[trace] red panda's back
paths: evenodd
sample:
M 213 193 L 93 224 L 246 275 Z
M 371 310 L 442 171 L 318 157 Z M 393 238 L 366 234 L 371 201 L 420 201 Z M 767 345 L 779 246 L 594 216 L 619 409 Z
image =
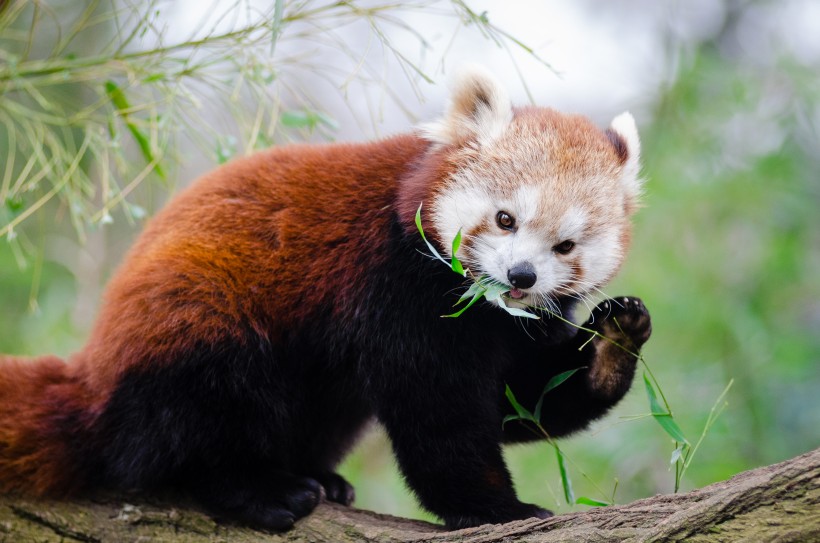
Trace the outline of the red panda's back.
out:
M 168 352 L 187 350 L 195 341 L 210 342 L 223 337 L 241 341 L 250 327 L 258 335 L 272 338 L 307 317 L 320 306 L 328 312 L 343 305 L 363 287 L 365 267 L 379 262 L 396 198 L 397 179 L 416 162 L 429 144 L 414 136 L 406 135 L 372 143 L 280 147 L 236 160 L 203 177 L 175 198 L 153 219 L 129 253 L 107 289 L 99 319 L 85 350 L 77 355 L 78 368 L 97 390 L 111 386 L 122 371 L 150 359 L 167 359 Z M 145 357 L 146 345 L 154 351 Z

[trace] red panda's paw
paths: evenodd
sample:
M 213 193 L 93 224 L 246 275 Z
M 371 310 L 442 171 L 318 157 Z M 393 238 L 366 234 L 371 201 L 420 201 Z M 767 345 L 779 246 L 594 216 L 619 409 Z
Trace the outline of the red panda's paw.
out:
M 274 531 L 285 531 L 290 529 L 296 521 L 312 512 L 325 496 L 325 490 L 319 482 L 311 478 L 294 476 L 286 474 L 277 474 L 272 477 L 260 477 L 256 484 L 243 484 L 237 480 L 217 482 L 209 487 L 206 495 L 201 496 L 206 505 L 219 520 L 224 520 L 259 529 Z
M 279 499 L 285 503 L 287 509 L 291 511 L 297 519 L 302 518 L 312 512 L 325 496 L 325 491 L 321 484 L 314 479 L 305 477 L 294 480 L 290 485 L 286 485 L 276 489 L 275 493 Z
M 593 329 L 627 349 L 637 352 L 649 338 L 652 330 L 649 312 L 639 297 L 619 297 L 603 301 L 594 309 L 586 327 Z
M 629 389 L 633 379 L 640 350 L 651 334 L 651 320 L 648 312 L 642 301 L 635 297 L 620 297 L 604 301 L 595 308 L 586 326 L 600 333 L 603 337 L 593 337 L 590 348 L 594 348 L 594 352 L 587 375 L 590 390 L 599 398 L 611 404 L 621 399 Z
M 553 512 L 533 504 L 518 502 L 514 507 L 504 508 L 502 507 L 493 509 L 492 513 L 473 515 L 448 515 L 444 517 L 446 527 L 450 530 L 462 529 L 487 524 L 497 524 L 532 518 L 536 518 L 545 519 L 553 516 Z
M 315 477 L 317 481 L 321 484 L 324 489 L 327 500 L 347 506 L 351 505 L 355 499 L 355 489 L 343 477 L 336 473 L 330 472 L 326 472 Z

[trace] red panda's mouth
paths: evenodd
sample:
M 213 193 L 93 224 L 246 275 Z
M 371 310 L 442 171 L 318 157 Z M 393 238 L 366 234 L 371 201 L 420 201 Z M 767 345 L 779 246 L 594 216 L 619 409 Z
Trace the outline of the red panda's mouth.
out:
M 508 293 L 511 298 L 516 299 L 522 299 L 527 294 L 520 289 L 516 288 L 512 288 Z

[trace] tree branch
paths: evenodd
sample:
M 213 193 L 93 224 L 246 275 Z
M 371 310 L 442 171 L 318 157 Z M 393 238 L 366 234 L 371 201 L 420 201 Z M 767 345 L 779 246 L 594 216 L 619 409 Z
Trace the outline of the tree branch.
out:
M 729 480 L 684 494 L 661 495 L 627 504 L 562 515 L 544 520 L 536 519 L 448 532 L 433 524 L 392 517 L 332 504 L 324 504 L 287 534 L 267 534 L 236 526 L 221 525 L 195 509 L 140 499 L 117 498 L 77 502 L 36 501 L 0 497 L 0 543 L 37 542 L 133 543 L 140 542 L 183 542 L 187 543 L 304 541 L 404 543 L 432 543 L 452 541 L 486 543 L 526 541 L 532 543 L 556 543 L 672 541 L 702 542 L 747 541 L 809 542 L 820 541 L 820 448 L 792 460 L 742 473 Z

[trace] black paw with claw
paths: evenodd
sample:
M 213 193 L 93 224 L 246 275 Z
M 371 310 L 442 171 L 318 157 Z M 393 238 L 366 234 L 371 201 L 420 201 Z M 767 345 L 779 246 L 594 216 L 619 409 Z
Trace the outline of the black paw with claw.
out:
M 618 343 L 628 349 L 637 351 L 649 339 L 652 330 L 649 312 L 641 300 L 636 297 L 619 297 L 606 300 L 601 303 L 594 309 L 590 318 L 585 326 L 596 331 Z
M 355 490 L 343 477 L 335 473 L 330 472 L 316 476 L 316 480 L 323 486 L 328 501 L 337 503 L 348 506 L 351 505 L 355 498 Z
M 621 399 L 630 388 L 641 347 L 649 339 L 651 332 L 651 320 L 647 310 L 640 298 L 630 297 L 620 297 L 603 301 L 594 309 L 586 327 L 599 333 L 602 337 L 594 337 L 586 342 L 583 349 L 592 349 L 587 376 L 590 391 L 606 403 L 613 404 Z

